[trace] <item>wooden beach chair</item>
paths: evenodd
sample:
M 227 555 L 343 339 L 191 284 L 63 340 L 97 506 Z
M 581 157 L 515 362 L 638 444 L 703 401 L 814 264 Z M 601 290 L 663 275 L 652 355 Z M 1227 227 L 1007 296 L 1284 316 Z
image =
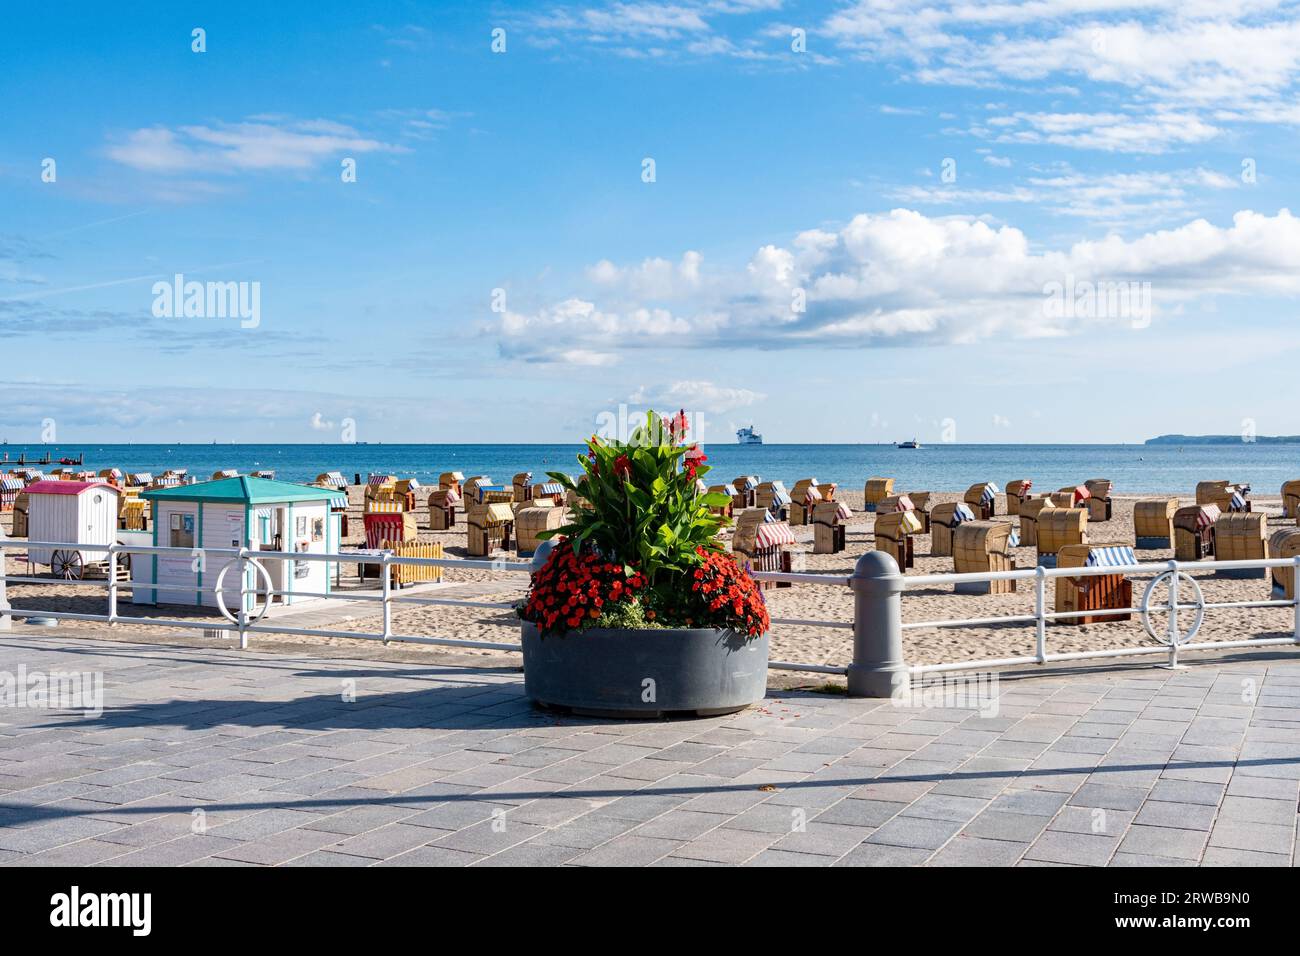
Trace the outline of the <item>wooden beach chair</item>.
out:
M 814 530 L 814 553 L 838 553 L 845 550 L 845 523 L 852 513 L 845 503 L 832 500 L 824 500 L 817 503 L 813 509 L 812 521 Z
M 1174 534 L 1174 558 L 1180 561 L 1197 561 L 1209 558 L 1214 554 L 1215 525 L 1221 513 L 1218 507 L 1213 504 L 1198 505 L 1179 507 L 1175 512 L 1173 520 Z
M 1265 513 L 1239 512 L 1219 515 L 1214 524 L 1214 559 L 1223 561 L 1265 559 L 1269 557 L 1269 543 L 1266 517 Z M 1233 579 L 1268 578 L 1268 568 L 1241 568 L 1214 570 L 1214 576 Z
M 1089 479 L 1083 484 L 1090 496 L 1087 500 L 1087 505 L 1090 523 L 1104 522 L 1111 519 L 1113 512 L 1113 505 L 1111 495 L 1113 483 L 1110 479 Z
M 526 504 L 515 512 L 516 551 L 520 557 L 532 556 L 543 540 L 540 536 L 543 532 L 552 531 L 564 526 L 567 510 L 549 503 L 549 499 L 543 498 Z
M 1084 508 L 1044 507 L 1037 513 L 1035 531 L 1038 565 L 1049 568 L 1057 566 L 1057 556 L 1062 546 L 1088 544 L 1088 511 Z
M 754 571 L 778 571 L 789 572 L 792 568 L 792 556 L 789 549 L 795 542 L 794 534 L 787 523 L 774 517 L 770 511 L 758 508 L 744 510 L 737 518 L 736 529 L 732 539 L 732 554 L 741 566 Z M 759 581 L 760 588 L 787 587 L 792 586 L 785 582 L 778 583 Z
M 1300 555 L 1300 528 L 1284 528 L 1274 532 L 1269 541 L 1269 551 L 1272 557 L 1293 559 Z M 1284 566 L 1271 568 L 1272 598 L 1280 600 L 1294 600 L 1296 596 L 1294 566 Z
M 1055 611 L 1059 613 L 1128 609 L 1132 608 L 1132 584 L 1123 573 L 1073 577 L 1056 577 L 1055 582 Z M 1121 567 L 1137 564 L 1132 548 L 1121 544 L 1075 544 L 1063 546 L 1058 553 L 1058 568 L 1094 567 L 1098 566 Z M 1056 624 L 1075 625 L 1127 621 L 1131 620 L 1132 614 L 1098 614 L 1054 620 Z
M 792 497 L 785 487 L 782 481 L 774 480 L 759 483 L 755 490 L 755 507 L 767 511 L 783 522 L 788 519 L 791 511 Z
M 875 512 L 880 502 L 893 494 L 894 478 L 876 477 L 867 478 L 864 487 L 864 510 L 868 512 Z
M 972 510 L 979 520 L 988 520 L 996 515 L 996 505 L 998 490 L 997 486 L 991 482 L 985 482 L 970 486 L 964 496 L 963 500 Z
M 474 557 L 485 557 L 497 550 L 510 550 L 515 514 L 508 501 L 492 502 L 470 502 L 467 507 L 467 553 Z
M 1021 502 L 1029 497 L 1032 486 L 1032 481 L 1027 479 L 1018 479 L 1007 482 L 1006 486 L 1007 515 L 1018 516 Z
M 954 569 L 956 573 L 967 573 L 1014 570 L 1016 565 L 1011 550 L 1019 545 L 1019 526 L 1008 523 L 978 520 L 961 524 L 953 531 L 953 549 Z M 995 580 L 982 582 L 963 582 L 953 585 L 956 593 L 983 594 L 1002 594 L 1015 592 L 1016 580 Z
M 791 502 L 789 506 L 790 524 L 794 526 L 811 524 L 813 507 L 823 499 L 816 478 L 805 478 L 797 481 L 790 493 Z
M 888 513 L 877 512 L 874 530 L 875 550 L 882 551 L 892 556 L 901 571 L 914 567 L 914 536 L 920 533 L 922 524 L 912 511 L 897 511 Z
M 977 519 L 975 511 L 965 502 L 949 502 L 935 505 L 931 510 L 930 517 L 931 539 L 930 556 L 951 556 L 953 533 L 960 524 Z
M 1179 507 L 1179 498 L 1153 498 L 1136 501 L 1134 508 L 1135 547 L 1144 550 L 1163 549 L 1171 547 L 1173 542 L 1173 518 Z

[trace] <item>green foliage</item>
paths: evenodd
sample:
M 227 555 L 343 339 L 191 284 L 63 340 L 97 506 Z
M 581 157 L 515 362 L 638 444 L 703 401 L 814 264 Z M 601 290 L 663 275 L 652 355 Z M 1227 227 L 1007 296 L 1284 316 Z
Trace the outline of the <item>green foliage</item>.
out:
M 574 509 L 571 523 L 544 536 L 568 536 L 576 551 L 593 546 L 605 559 L 635 566 L 644 573 L 652 590 L 679 580 L 700 563 L 699 549 L 718 550 L 715 535 L 729 521 L 709 509 L 725 505 L 729 499 L 724 494 L 700 494 L 695 482 L 710 470 L 695 447 L 677 444 L 677 438 L 685 432 L 685 414 L 664 421 L 649 411 L 645 425 L 637 428 L 626 442 L 590 439 L 587 455 L 577 457 L 584 472 L 576 483 L 564 473 L 553 472 L 548 475 L 585 499 L 589 506 Z
M 661 623 L 646 618 L 647 609 L 642 603 L 633 601 L 608 604 L 603 608 L 600 616 L 591 623 L 591 627 L 615 629 L 649 629 L 662 627 Z

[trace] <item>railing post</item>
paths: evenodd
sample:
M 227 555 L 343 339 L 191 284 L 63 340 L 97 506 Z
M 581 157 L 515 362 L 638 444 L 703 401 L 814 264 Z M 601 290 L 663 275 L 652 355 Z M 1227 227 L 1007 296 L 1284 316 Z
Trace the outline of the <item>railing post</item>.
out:
M 7 549 L 0 547 L 0 631 L 10 631 L 12 626 L 12 616 L 7 612 L 11 609 L 6 596 L 6 583 L 5 579 L 6 569 Z M 0 541 L 7 540 L 7 536 L 2 528 L 0 528 Z
M 1171 575 L 1169 588 L 1170 602 L 1169 630 L 1170 648 L 1170 655 L 1169 664 L 1170 668 L 1178 668 L 1178 638 L 1179 570 L 1177 560 L 1170 562 Z
M 1046 592 L 1045 588 L 1046 578 L 1046 568 L 1041 565 L 1036 566 L 1035 585 L 1036 615 L 1036 655 L 1040 664 L 1046 664 L 1046 612 L 1045 608 Z
M 391 621 L 391 604 L 390 556 L 389 552 L 384 552 L 381 557 L 382 630 L 382 640 L 385 645 L 389 644 L 392 632 Z
M 849 695 L 863 697 L 889 697 L 910 686 L 910 676 L 903 660 L 901 600 L 904 579 L 894 559 L 883 551 L 868 551 L 859 558 L 849 582 L 854 594 L 854 647 L 853 660 L 847 671 Z
M 109 576 L 107 597 L 108 605 L 108 626 L 112 628 L 116 624 L 118 599 L 117 586 L 117 572 L 118 544 L 109 544 L 108 551 Z
M 1292 593 L 1293 597 L 1293 633 L 1295 642 L 1300 645 L 1300 555 L 1293 559 Z M 0 584 L 0 605 L 3 605 L 3 586 Z
M 241 547 L 238 554 L 240 591 L 237 624 L 239 639 L 239 645 L 241 649 L 247 649 L 248 644 L 247 629 L 246 599 L 248 588 L 247 574 L 248 566 L 246 554 L 246 549 Z

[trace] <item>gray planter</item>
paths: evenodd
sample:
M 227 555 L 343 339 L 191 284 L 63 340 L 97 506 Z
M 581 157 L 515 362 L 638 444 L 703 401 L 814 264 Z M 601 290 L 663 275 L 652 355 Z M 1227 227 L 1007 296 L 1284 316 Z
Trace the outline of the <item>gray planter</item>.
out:
M 522 622 L 522 642 L 526 694 L 543 706 L 566 708 L 576 713 L 596 716 L 652 718 L 675 712 L 706 716 L 739 711 L 765 698 L 769 647 L 768 634 L 750 641 L 730 630 L 702 629 L 595 629 L 541 638 L 534 624 Z

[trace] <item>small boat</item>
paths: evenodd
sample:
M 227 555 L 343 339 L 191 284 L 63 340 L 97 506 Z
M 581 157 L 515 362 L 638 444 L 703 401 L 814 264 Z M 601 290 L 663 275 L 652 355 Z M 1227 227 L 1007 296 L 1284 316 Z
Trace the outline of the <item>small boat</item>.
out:
M 919 449 L 922 447 L 916 439 L 902 442 L 896 444 L 896 448 L 901 449 Z
M 751 425 L 740 428 L 736 433 L 739 445 L 763 445 L 763 439 L 761 434 L 755 433 L 754 427 Z

